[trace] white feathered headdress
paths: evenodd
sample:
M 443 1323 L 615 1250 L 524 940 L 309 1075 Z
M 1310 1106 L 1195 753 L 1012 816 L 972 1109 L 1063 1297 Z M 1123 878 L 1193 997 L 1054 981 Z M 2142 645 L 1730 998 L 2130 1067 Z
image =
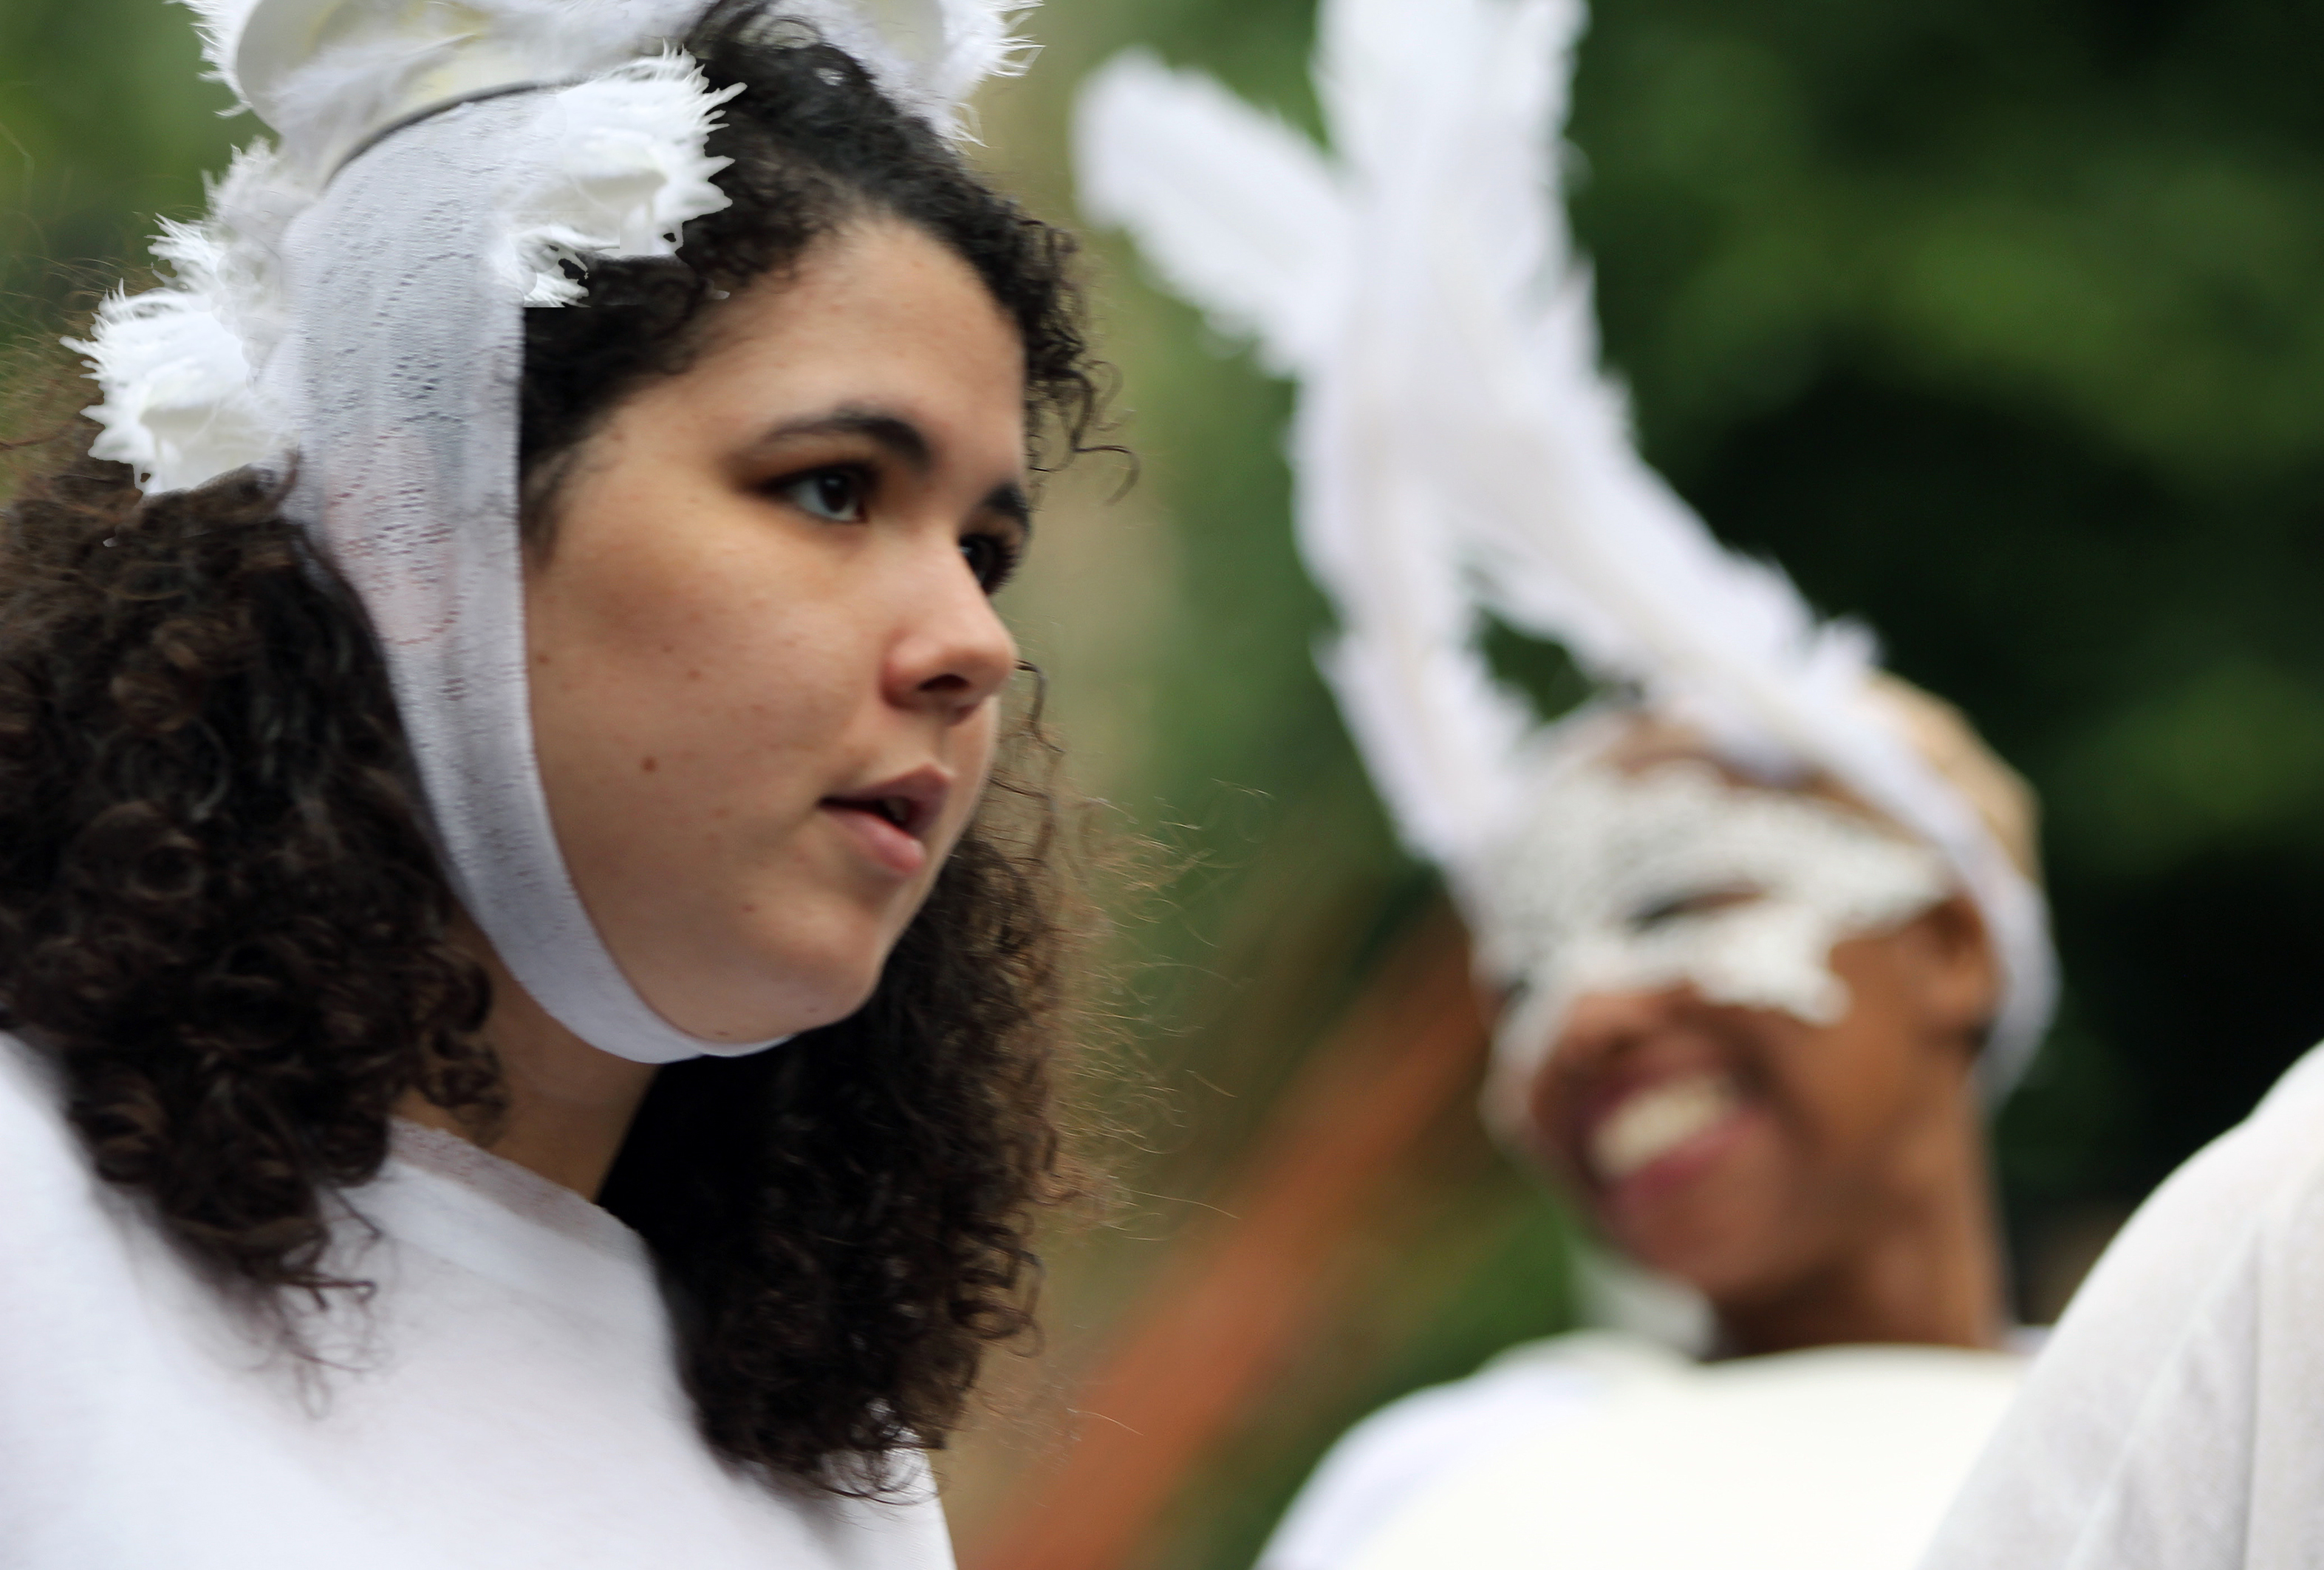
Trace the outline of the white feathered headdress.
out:
M 238 467 L 284 457 L 297 435 L 266 373 L 292 309 L 281 268 L 285 232 L 348 156 L 386 128 L 443 106 L 513 88 L 561 88 L 564 120 L 578 130 L 558 160 L 498 194 L 510 219 L 496 263 L 532 305 L 568 303 L 580 294 L 558 263 L 566 258 L 672 255 L 682 224 L 725 206 L 702 148 L 723 96 L 707 92 L 697 69 L 670 47 L 706 9 L 706 0 L 190 0 L 215 72 L 279 138 L 244 150 L 212 189 L 209 216 L 198 225 L 167 223 L 152 251 L 171 277 L 162 287 L 105 302 L 91 340 L 69 345 L 87 356 L 105 400 L 88 412 L 106 429 L 93 452 L 133 466 L 149 493 L 188 488 Z M 779 7 L 863 62 L 890 97 L 954 134 L 965 134 L 964 99 L 988 76 L 1021 69 L 1030 46 L 1011 35 L 1009 20 L 1030 0 L 791 0 Z
M 1523 700 L 1495 681 L 1479 649 L 1481 612 L 1564 645 L 1591 674 L 1692 725 L 1738 762 L 1771 773 L 1825 772 L 1941 852 L 1988 923 L 2006 982 L 1986 1067 L 1989 1085 L 2011 1084 L 2045 1027 L 2055 986 L 2043 899 L 1973 807 L 1902 734 L 1882 696 L 1873 640 L 1858 626 L 1818 620 L 1780 571 L 1729 553 L 1637 453 L 1625 396 L 1600 371 L 1589 276 L 1573 256 L 1560 199 L 1563 126 L 1580 0 L 1438 0 L 1420 27 L 1400 0 L 1323 0 L 1315 78 L 1336 157 L 1202 77 L 1131 53 L 1102 70 L 1084 91 L 1077 132 L 1081 191 L 1089 212 L 1129 227 L 1164 278 L 1301 384 L 1294 441 L 1302 553 L 1339 610 L 1342 633 L 1322 657 L 1352 730 L 1411 847 L 1443 866 L 1482 927 L 1493 919 L 1487 893 L 1521 836 L 1545 731 Z
M 581 299 L 565 263 L 676 254 L 685 223 L 727 206 L 705 145 L 724 98 L 675 45 L 706 12 L 709 0 L 187 0 L 199 15 L 210 62 L 278 137 L 239 154 L 199 225 L 169 226 L 154 250 L 172 276 L 161 288 L 106 301 L 84 352 L 104 394 L 94 455 L 132 465 L 149 495 L 183 489 L 252 464 L 296 473 L 286 509 L 360 596 L 380 642 L 445 867 L 463 905 L 528 993 L 586 1041 L 647 1063 L 758 1048 L 690 1037 L 655 1013 L 609 955 L 572 885 L 552 828 L 530 743 L 516 485 L 523 309 Z M 949 133 L 963 133 L 961 101 L 987 74 L 1019 69 L 1027 50 L 1009 32 L 1020 0 L 771 0 L 768 19 L 800 22 L 862 64 L 889 101 Z M 779 27 L 770 48 L 800 36 Z

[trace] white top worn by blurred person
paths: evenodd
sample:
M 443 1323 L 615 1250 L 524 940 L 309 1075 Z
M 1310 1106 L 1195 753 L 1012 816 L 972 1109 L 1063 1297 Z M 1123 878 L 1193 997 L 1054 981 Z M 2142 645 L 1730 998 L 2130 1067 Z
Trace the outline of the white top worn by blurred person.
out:
M 1720 1361 L 1701 1365 L 1635 1336 L 1561 1338 L 1388 1409 L 1329 1457 L 1265 1556 L 1268 1570 L 1539 1563 L 1552 1551 L 1587 1565 L 1910 1564 L 2013 1387 L 1982 1111 L 2015 1081 L 2047 1021 L 2054 980 L 2027 792 L 1950 708 L 1882 673 L 1862 628 L 1817 620 L 1777 570 L 1729 555 L 1637 454 L 1623 399 L 1600 373 L 1590 290 L 1564 235 L 1555 138 L 1580 9 L 1569 0 L 1462 0 L 1429 8 L 1425 28 L 1392 0 L 1327 0 L 1315 77 L 1336 157 L 1202 79 L 1131 55 L 1093 81 L 1078 127 L 1084 205 L 1130 228 L 1164 276 L 1296 378 L 1299 543 L 1342 621 L 1325 672 L 1409 846 L 1443 867 L 1477 937 L 1480 978 L 1501 1003 L 1484 1115 L 1504 1141 L 1554 1174 L 1619 1252 L 1693 1288 L 1710 1307 Z M 1565 646 L 1603 696 L 1547 725 L 1493 678 L 1479 647 L 1484 614 Z

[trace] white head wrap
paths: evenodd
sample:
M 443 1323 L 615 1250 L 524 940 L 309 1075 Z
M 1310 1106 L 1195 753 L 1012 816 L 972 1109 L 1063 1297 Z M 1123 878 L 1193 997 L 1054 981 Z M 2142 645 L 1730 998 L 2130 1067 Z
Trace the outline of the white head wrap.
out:
M 200 225 L 168 226 L 153 249 L 174 274 L 161 288 L 106 301 L 83 352 L 104 394 L 94 455 L 134 465 L 148 494 L 194 486 L 244 465 L 297 466 L 289 510 L 360 596 L 378 635 L 434 832 L 456 892 L 516 979 L 553 1016 L 597 1048 L 644 1063 L 746 1053 L 774 1044 L 708 1042 L 676 1029 L 647 1005 L 609 953 L 573 886 L 554 834 L 533 753 L 525 667 L 517 463 L 523 309 L 580 298 L 558 263 L 568 259 L 674 256 L 684 223 L 727 206 L 704 144 L 723 98 L 676 47 L 708 0 L 191 0 L 218 73 L 281 138 L 239 153 Z M 957 134 L 959 101 L 987 74 L 1020 69 L 1025 49 L 1009 35 L 1010 0 L 783 0 L 770 11 L 805 21 L 862 62 L 899 106 Z
M 1203 78 L 1132 53 L 1111 64 L 1086 88 L 1077 129 L 1082 193 L 1090 212 L 1129 226 L 1163 277 L 1301 383 L 1294 441 L 1302 553 L 1341 613 L 1342 633 L 1321 656 L 1347 719 L 1411 848 L 1444 867 L 1480 937 L 1481 961 L 1500 983 L 1534 984 L 1534 996 L 1505 1019 L 1493 1107 L 1499 1115 L 1546 1046 L 1545 966 L 1572 974 L 1570 938 L 1588 935 L 1591 891 L 1550 888 L 1577 873 L 1555 847 L 1661 821 L 1685 824 L 1705 857 L 1763 870 L 1778 846 L 1854 862 L 1853 882 L 1821 885 L 1815 931 L 1898 919 L 1957 886 L 1978 903 L 2003 971 L 2003 995 L 1982 1070 L 1994 1093 L 2014 1082 L 2047 1022 L 2055 985 L 2043 898 L 1977 811 L 1896 725 L 1866 631 L 1817 619 L 1778 569 L 1729 554 L 1636 452 L 1625 397 L 1600 371 L 1590 280 L 1572 254 L 1561 201 L 1562 126 L 1580 0 L 1439 0 L 1422 20 L 1401 0 L 1323 0 L 1314 78 L 1337 157 Z M 1660 782 L 1616 812 L 1582 764 L 1605 741 L 1601 707 L 1546 726 L 1491 674 L 1479 645 L 1483 612 L 1565 646 L 1590 674 L 1704 736 L 1720 756 L 1767 779 L 1824 775 L 1923 843 L 1915 846 L 1842 809 L 1799 797 L 1795 811 L 1732 813 L 1713 776 Z M 1713 956 L 1707 925 L 1663 955 L 1664 972 L 1699 981 L 1773 932 L 1747 932 Z M 1643 977 L 1655 965 L 1640 947 L 1601 971 Z M 1775 1001 L 1816 1012 L 1804 981 Z

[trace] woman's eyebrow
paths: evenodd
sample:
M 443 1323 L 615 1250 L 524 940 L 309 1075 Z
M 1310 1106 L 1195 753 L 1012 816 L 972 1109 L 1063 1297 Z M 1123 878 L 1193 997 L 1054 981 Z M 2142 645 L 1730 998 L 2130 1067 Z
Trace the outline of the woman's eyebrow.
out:
M 849 405 L 823 413 L 786 421 L 766 429 L 753 444 L 762 448 L 801 439 L 853 436 L 868 439 L 919 475 L 925 475 L 934 465 L 932 444 L 918 426 L 902 415 L 881 409 Z M 1024 486 L 1013 480 L 996 485 L 981 502 L 980 510 L 1008 518 L 1029 535 L 1033 526 L 1033 509 Z
M 766 429 L 752 445 L 765 448 L 800 439 L 853 435 L 867 439 L 917 473 L 925 474 L 933 465 L 933 446 L 919 427 L 908 419 L 892 411 L 858 406 L 843 406 L 826 412 L 786 421 Z

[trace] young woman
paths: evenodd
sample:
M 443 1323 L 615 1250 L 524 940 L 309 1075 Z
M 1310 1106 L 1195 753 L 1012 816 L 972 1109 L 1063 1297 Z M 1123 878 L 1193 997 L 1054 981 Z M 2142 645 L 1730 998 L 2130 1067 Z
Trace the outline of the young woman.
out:
M 1711 1323 L 1687 1354 L 1636 1332 L 1582 1334 L 1518 1349 L 1471 1380 L 1403 1400 L 1360 1426 L 1324 1461 L 1261 1558 L 1268 1570 L 1388 1570 L 1443 1565 L 1906 1566 L 2015 1382 L 1981 1122 L 1985 1100 L 2010 1083 L 2045 1022 L 2051 968 L 2026 792 L 1950 710 L 1881 673 L 1860 631 L 1820 623 L 1776 572 L 1729 556 L 1640 459 L 1598 359 L 1589 287 L 1563 232 L 1555 136 L 1580 7 L 1555 0 L 1446 0 L 1421 25 L 1388 0 L 1331 0 L 1320 8 L 1317 84 L 1335 159 L 1203 81 L 1131 58 L 1093 83 L 1080 125 L 1084 202 L 1130 226 L 1169 279 L 1296 375 L 1300 545 L 1341 620 L 1325 673 L 1406 842 L 1443 868 L 1468 918 L 1499 1018 L 1484 1113 L 1503 1141 L 1549 1169 L 1616 1251 L 1687 1288 Z M 1600 689 L 1594 702 L 1549 725 L 1494 679 L 1479 645 L 1484 615 L 1563 645 Z
M 1618 1259 L 1683 1288 L 1704 1320 L 1674 1346 L 1641 1316 L 1513 1349 L 1466 1381 L 1407 1397 L 1361 1423 L 1324 1460 L 1268 1549 L 1267 1570 L 1518 1562 L 1553 1548 L 1601 1565 L 1909 1565 L 2017 1380 L 1990 1185 L 1978 1069 L 1997 1009 L 2002 966 L 1985 920 L 1930 845 L 1821 775 L 1796 787 L 1755 775 L 1707 739 L 1649 710 L 1611 714 L 1563 737 L 1568 771 L 1536 781 L 1538 822 L 1510 867 L 1562 910 L 1532 930 L 1547 938 L 1503 1010 L 1493 1122 L 1505 1142 L 1544 1169 Z M 1993 769 L 1964 728 L 1936 715 L 1929 731 Z M 1479 917 L 1487 942 L 1510 936 L 1505 908 Z
M 99 313 L 96 451 L 19 487 L 0 560 L 0 1557 L 12 1566 L 943 1565 L 951 1560 L 921 1456 L 956 1420 L 983 1349 L 1025 1325 L 1029 1209 L 1056 1187 L 1046 1067 L 1058 1028 L 1060 918 L 1038 780 L 988 793 L 1016 653 L 989 600 L 1028 543 L 1028 464 L 1076 445 L 1092 407 L 1065 238 L 973 176 L 942 134 L 951 101 L 1012 48 L 988 8 L 943 6 L 944 36 L 888 39 L 844 5 L 497 1 L 444 9 L 268 0 L 208 7 L 213 57 L 281 138 L 238 160 L 204 226 L 169 234 L 174 281 Z

